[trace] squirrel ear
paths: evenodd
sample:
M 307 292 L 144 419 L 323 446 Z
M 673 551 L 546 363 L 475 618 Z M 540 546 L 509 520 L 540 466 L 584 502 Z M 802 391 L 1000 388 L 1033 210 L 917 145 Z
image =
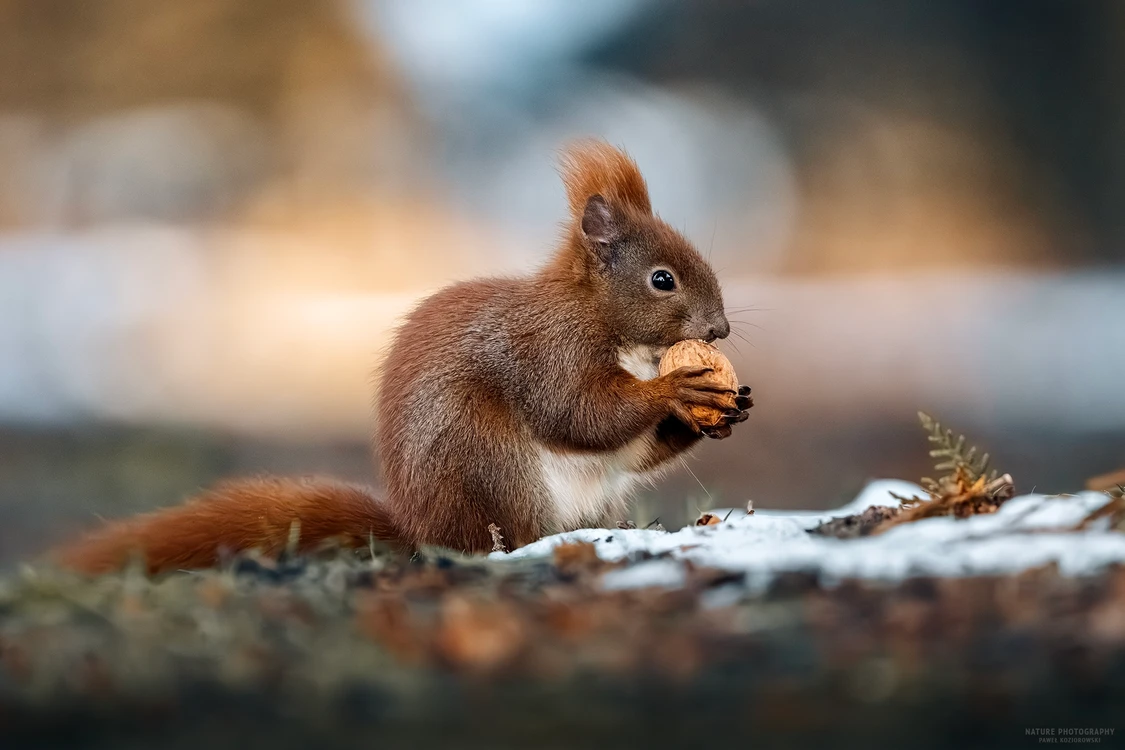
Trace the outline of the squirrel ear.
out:
M 601 257 L 603 261 L 609 260 L 609 248 L 621 235 L 620 223 L 613 209 L 603 196 L 596 194 L 588 198 L 581 221 L 581 227 L 583 234 L 590 242 L 593 248 Z

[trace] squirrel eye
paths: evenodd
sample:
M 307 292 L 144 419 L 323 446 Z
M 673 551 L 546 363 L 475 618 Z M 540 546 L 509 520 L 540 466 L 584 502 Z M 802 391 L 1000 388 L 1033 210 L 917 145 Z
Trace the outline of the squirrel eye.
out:
M 675 288 L 675 280 L 671 273 L 665 270 L 656 270 L 651 277 L 651 283 L 654 288 L 661 291 L 673 291 Z

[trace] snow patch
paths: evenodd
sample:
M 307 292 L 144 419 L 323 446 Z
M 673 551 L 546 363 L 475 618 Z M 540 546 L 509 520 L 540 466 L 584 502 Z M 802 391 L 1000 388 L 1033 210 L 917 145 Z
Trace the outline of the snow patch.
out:
M 871 483 L 854 501 L 834 511 L 756 511 L 754 515 L 733 515 L 720 525 L 685 528 L 673 533 L 639 529 L 629 530 L 586 529 L 550 536 L 510 553 L 493 553 L 493 559 L 546 558 L 560 543 L 593 542 L 600 558 L 609 561 L 659 556 L 604 575 L 602 585 L 611 590 L 656 586 L 678 588 L 687 580 L 683 562 L 745 574 L 746 586 L 760 591 L 779 573 L 798 571 L 816 572 L 826 581 L 854 578 L 894 582 L 912 576 L 961 576 L 1011 574 L 1054 563 L 1064 575 L 1094 574 L 1110 564 L 1125 562 L 1125 535 L 1107 530 L 1104 524 L 1080 532 L 1072 529 L 1091 512 L 1108 502 L 1106 494 L 1090 492 L 1065 496 L 1027 495 L 1009 500 L 997 513 L 962 519 L 942 516 L 897 526 L 878 536 L 844 540 L 809 535 L 806 530 L 829 518 L 858 513 L 871 506 L 896 504 L 890 493 L 906 496 L 922 493 L 921 488 L 908 482 L 881 481 Z

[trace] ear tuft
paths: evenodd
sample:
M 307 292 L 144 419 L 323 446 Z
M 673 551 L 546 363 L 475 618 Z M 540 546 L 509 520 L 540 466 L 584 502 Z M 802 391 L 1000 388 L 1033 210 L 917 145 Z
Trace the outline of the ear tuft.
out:
M 573 220 L 583 221 L 591 198 L 596 195 L 612 206 L 620 208 L 628 206 L 644 214 L 652 214 L 646 183 L 636 164 L 626 153 L 601 140 L 585 140 L 570 144 L 563 152 L 560 166 Z

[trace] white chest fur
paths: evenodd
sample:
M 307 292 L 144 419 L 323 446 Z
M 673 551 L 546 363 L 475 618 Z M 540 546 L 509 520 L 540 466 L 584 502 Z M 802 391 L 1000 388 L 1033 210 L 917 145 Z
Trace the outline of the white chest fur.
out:
M 652 473 L 639 470 L 650 448 L 653 435 L 648 434 L 615 451 L 596 454 L 559 453 L 541 447 L 539 456 L 543 482 L 555 511 L 557 530 L 562 531 L 627 519 L 627 502 L 637 484 Z
M 542 477 L 556 515 L 558 530 L 569 530 L 597 523 L 626 519 L 628 499 L 639 482 L 653 479 L 659 471 L 642 471 L 641 467 L 652 447 L 654 433 L 648 433 L 612 453 L 589 454 L 559 453 L 541 447 L 539 454 Z M 617 352 L 620 366 L 641 380 L 657 377 L 659 359 L 666 349 L 662 347 L 635 346 Z
M 618 362 L 621 367 L 641 380 L 647 380 L 657 377 L 660 357 L 667 351 L 667 347 L 659 347 L 648 345 L 636 345 L 618 350 Z

